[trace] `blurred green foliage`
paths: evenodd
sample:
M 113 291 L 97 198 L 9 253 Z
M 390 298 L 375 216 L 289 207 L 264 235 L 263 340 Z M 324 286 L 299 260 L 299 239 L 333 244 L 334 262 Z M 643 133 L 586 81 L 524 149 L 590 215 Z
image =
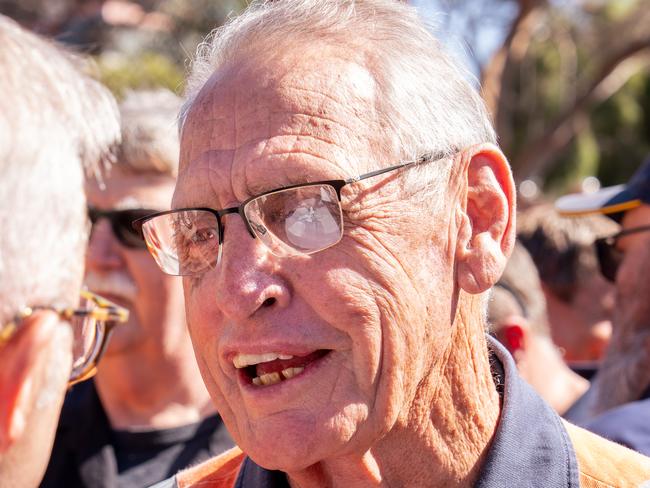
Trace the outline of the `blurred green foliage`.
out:
M 533 176 L 549 193 L 561 193 L 573 188 L 587 176 L 596 175 L 604 186 L 624 182 L 650 152 L 650 9 L 647 0 L 603 0 L 598 2 L 536 2 L 536 23 L 532 28 L 524 56 L 509 59 L 501 81 L 502 97 L 499 104 L 498 128 L 502 145 L 513 163 L 515 174 L 522 179 Z
M 119 56 L 100 56 L 97 60 L 101 81 L 107 85 L 118 98 L 122 98 L 128 89 L 149 89 L 159 87 L 164 87 L 178 94 L 182 94 L 184 74 L 180 67 L 167 57 L 159 53 L 147 51 L 134 56 L 125 57 Z
M 511 161 L 517 179 L 533 178 L 548 191 L 560 193 L 577 184 L 587 175 L 597 175 L 605 185 L 624 182 L 650 151 L 650 0 L 582 0 L 573 2 L 542 0 L 439 0 L 438 6 L 446 11 L 451 22 L 456 12 L 465 19 L 467 45 L 478 44 L 482 38 L 477 32 L 483 27 L 503 32 L 506 40 L 515 39 L 518 44 L 509 53 L 499 78 L 500 88 L 496 107 L 492 104 L 500 143 Z M 55 37 L 95 56 L 103 80 L 119 98 L 129 89 L 163 86 L 181 94 L 183 90 L 183 79 L 196 47 L 206 34 L 246 7 L 247 0 L 92 0 L 0 0 L 0 10 L 36 31 Z M 636 43 L 646 47 L 645 57 L 632 53 L 636 64 L 630 69 L 612 65 L 614 89 L 593 88 L 610 60 Z M 518 13 L 532 12 L 528 23 L 517 24 Z M 482 72 L 490 63 L 489 57 L 474 60 Z M 107 4 L 117 16 L 107 14 Z M 559 140 L 552 132 L 559 127 Z

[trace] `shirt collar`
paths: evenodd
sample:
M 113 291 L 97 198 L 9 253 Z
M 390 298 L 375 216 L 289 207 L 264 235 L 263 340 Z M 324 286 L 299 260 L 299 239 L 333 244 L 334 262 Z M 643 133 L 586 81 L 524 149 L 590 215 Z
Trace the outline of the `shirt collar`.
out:
M 506 481 L 509 486 L 579 488 L 579 473 L 574 451 L 568 435 L 559 417 L 518 374 L 514 361 L 505 348 L 493 338 L 488 336 L 489 348 L 503 368 L 503 389 L 502 408 L 498 426 L 478 480 L 475 486 L 479 488 L 491 488 L 502 487 Z
M 475 487 L 480 488 L 499 488 L 507 485 L 545 488 L 550 486 L 560 488 L 579 488 L 579 471 L 572 445 L 559 417 L 518 374 L 513 359 L 504 347 L 489 335 L 488 344 L 492 357 L 492 368 L 497 389 L 503 389 L 501 415 L 493 440 Z M 246 457 L 234 488 L 289 488 L 285 473 L 264 469 Z

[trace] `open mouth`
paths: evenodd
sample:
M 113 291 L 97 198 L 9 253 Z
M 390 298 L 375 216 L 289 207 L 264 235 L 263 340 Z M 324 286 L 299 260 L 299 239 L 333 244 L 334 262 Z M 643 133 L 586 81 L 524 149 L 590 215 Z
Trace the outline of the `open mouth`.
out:
M 305 356 L 294 356 L 286 354 L 277 353 L 251 354 L 238 354 L 233 359 L 233 364 L 241 373 L 246 381 L 256 386 L 270 386 L 293 378 L 303 373 L 305 369 L 332 351 L 323 348 L 322 350 L 317 350 Z

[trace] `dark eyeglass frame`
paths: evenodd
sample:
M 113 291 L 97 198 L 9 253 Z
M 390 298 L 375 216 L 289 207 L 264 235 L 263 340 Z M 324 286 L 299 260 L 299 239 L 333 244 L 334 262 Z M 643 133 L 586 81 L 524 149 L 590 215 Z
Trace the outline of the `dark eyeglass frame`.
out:
M 329 185 L 335 189 L 339 203 L 341 202 L 341 190 L 346 185 L 394 171 L 427 163 L 440 161 L 450 156 L 450 152 L 439 152 L 437 153 L 426 153 L 414 160 L 403 161 L 398 164 L 346 179 L 327 180 L 303 183 L 276 188 L 248 198 L 236 207 L 230 207 L 223 209 L 215 209 L 207 207 L 196 207 L 180 208 L 156 213 L 134 220 L 131 225 L 139 234 L 141 239 L 145 242 L 143 226 L 146 222 L 154 218 L 174 213 L 186 211 L 206 211 L 214 215 L 217 221 L 218 229 L 218 246 L 222 246 L 224 235 L 224 227 L 221 218 L 226 215 L 235 213 L 239 214 L 252 238 L 257 238 L 251 224 L 245 214 L 245 208 L 251 201 L 281 191 L 319 185 Z
M 141 234 L 134 229 L 132 225 L 132 221 L 137 218 L 139 219 L 158 211 L 154 209 L 139 208 L 135 209 L 109 210 L 104 210 L 88 205 L 88 215 L 93 227 L 101 218 L 106 218 L 110 223 L 113 234 L 123 246 L 132 249 L 147 249 L 146 244 L 142 239 Z M 133 237 L 129 240 L 127 236 Z
M 617 272 L 623 258 L 624 253 L 616 248 L 617 241 L 622 237 L 637 233 L 650 231 L 650 225 L 647 225 L 623 230 L 613 235 L 594 240 L 594 245 L 601 275 L 610 282 L 615 282 Z
M 52 306 L 40 306 L 26 307 L 16 314 L 12 320 L 0 327 L 0 348 L 4 346 L 15 334 L 24 320 L 39 310 L 47 310 L 55 312 L 63 319 L 68 321 L 75 317 L 91 318 L 104 323 L 103 335 L 95 348 L 97 351 L 92 359 L 83 368 L 79 373 L 69 378 L 68 387 L 94 376 L 98 364 L 105 351 L 114 329 L 117 325 L 128 321 L 129 314 L 128 310 L 98 295 L 83 289 L 80 293 L 80 297 L 92 302 L 98 307 L 93 309 L 71 308 L 60 308 Z

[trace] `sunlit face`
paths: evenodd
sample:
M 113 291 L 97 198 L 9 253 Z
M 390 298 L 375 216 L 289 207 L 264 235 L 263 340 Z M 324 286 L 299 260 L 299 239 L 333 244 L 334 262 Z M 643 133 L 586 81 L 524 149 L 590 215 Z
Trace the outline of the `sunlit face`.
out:
M 111 228 L 110 222 L 105 218 L 99 220 L 93 227 L 86 259 L 86 283 L 91 290 L 129 309 L 130 313 L 129 323 L 115 329 L 106 353 L 106 359 L 116 354 L 136 354 L 144 347 L 154 346 L 162 353 L 163 347 L 168 347 L 186 333 L 181 280 L 162 274 L 147 250 L 129 248 L 120 243 Z M 133 175 L 114 168 L 109 176 L 105 178 L 105 189 L 100 188 L 96 183 L 89 183 L 86 190 L 89 205 L 102 210 L 144 209 L 161 210 L 169 208 L 175 182 L 174 177 L 163 175 Z
M 200 277 L 184 277 L 188 322 L 198 362 L 205 382 L 235 440 L 257 463 L 289 472 L 341 454 L 366 451 L 407 410 L 417 384 L 439 358 L 448 343 L 450 331 L 453 243 L 447 246 L 449 217 L 416 205 L 400 192 L 394 178 L 381 177 L 344 188 L 343 202 L 345 233 L 340 243 L 314 255 L 279 258 L 269 253 L 259 240 L 251 238 L 238 214 L 226 215 L 221 263 Z M 325 61 L 321 55 L 317 63 L 287 58 L 268 67 L 255 62 L 217 72 L 205 86 L 184 127 L 181 148 L 181 169 L 172 207 L 177 208 L 197 206 L 220 208 L 232 206 L 255 194 L 289 184 L 346 177 L 393 163 L 378 155 L 380 129 L 374 109 L 377 93 L 373 76 L 359 65 L 334 57 Z
M 617 291 L 616 304 L 616 320 L 623 323 L 644 326 L 650 313 L 650 302 L 646 298 L 650 290 L 650 232 L 639 232 L 623 237 L 617 241 L 617 248 L 625 254 L 616 277 L 616 287 Z M 650 205 L 643 205 L 625 213 L 622 223 L 622 230 L 626 230 L 649 225 L 650 221 Z
M 615 293 L 614 286 L 598 274 L 594 274 L 587 280 L 582 280 L 569 301 L 562 300 L 551 291 L 546 290 L 546 297 L 553 341 L 562 348 L 566 362 L 597 361 L 601 359 L 610 340 L 612 329 L 611 320 L 615 299 Z

